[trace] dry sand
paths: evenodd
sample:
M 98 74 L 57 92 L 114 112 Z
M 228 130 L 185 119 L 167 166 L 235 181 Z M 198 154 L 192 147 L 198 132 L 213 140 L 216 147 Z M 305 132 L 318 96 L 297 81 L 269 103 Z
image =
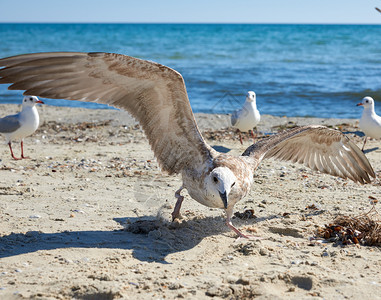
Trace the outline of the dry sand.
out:
M 174 192 L 181 184 L 180 176 L 169 176 L 161 173 L 143 132 L 126 113 L 114 110 L 91 110 L 45 106 L 40 107 L 41 125 L 37 132 L 25 140 L 25 153 L 32 159 L 17 161 L 12 160 L 6 143 L 0 149 L 0 299 L 32 298 L 37 299 L 208 299 L 212 297 L 228 299 L 372 299 L 381 298 L 381 252 L 379 247 L 352 245 L 345 246 L 322 240 L 312 240 L 318 228 L 330 223 L 337 214 L 358 215 L 370 210 L 369 195 L 381 200 L 380 178 L 364 186 L 312 171 L 300 165 L 269 160 L 263 162 L 255 176 L 255 183 L 249 195 L 234 207 L 237 212 L 253 209 L 256 218 L 247 219 L 235 218 L 232 222 L 242 230 L 260 236 L 261 240 L 237 240 L 235 234 L 224 225 L 224 211 L 205 207 L 192 200 L 186 192 L 182 212 L 183 219 L 174 223 L 170 223 L 170 213 L 175 202 Z M 210 144 L 230 153 L 239 154 L 251 143 L 247 137 L 242 147 L 234 133 L 225 129 L 228 125 L 228 116 L 196 114 L 197 121 Z M 325 124 L 339 128 L 348 134 L 358 145 L 362 146 L 356 120 L 293 118 L 264 116 L 258 130 L 267 134 L 295 124 Z M 381 140 L 368 142 L 366 154 L 379 177 L 381 173 Z M 20 108 L 13 105 L 2 105 L 1 116 L 15 112 Z M 16 156 L 20 151 L 18 142 L 14 147 Z

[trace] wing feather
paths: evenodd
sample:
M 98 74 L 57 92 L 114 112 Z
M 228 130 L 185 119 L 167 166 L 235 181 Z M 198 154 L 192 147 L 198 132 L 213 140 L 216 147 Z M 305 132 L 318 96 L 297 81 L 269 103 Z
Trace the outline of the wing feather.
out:
M 375 173 L 366 157 L 357 146 L 350 141 L 348 137 L 336 130 L 330 129 L 324 126 L 312 125 L 295 128 L 270 137 L 260 141 L 246 149 L 243 155 L 252 157 L 258 164 L 263 159 L 272 157 L 278 159 L 301 163 L 315 170 L 344 178 L 348 178 L 356 182 L 365 183 L 371 181 L 370 177 L 375 177 Z
M 346 161 L 341 157 L 335 157 L 334 156 L 327 158 L 330 160 L 331 164 L 334 168 L 337 168 L 340 173 L 340 177 L 344 178 L 348 177 L 349 179 L 351 176 L 350 172 L 345 168 L 343 167 L 346 165 Z
M 3 133 L 10 133 L 16 131 L 21 125 L 18 118 L 18 114 L 14 115 L 10 115 L 3 118 L 0 118 L 0 132 Z
M 321 155 L 319 156 L 320 160 L 320 165 L 323 170 L 324 174 L 325 173 L 331 174 L 335 176 L 339 176 L 340 178 L 340 172 L 338 168 L 333 164 L 329 165 L 327 161 L 328 161 L 329 157 L 325 157 Z
M 25 90 L 24 94 L 56 99 L 76 100 L 102 103 L 126 110 L 132 114 L 140 123 L 148 138 L 149 142 L 162 169 L 171 174 L 180 172 L 185 167 L 200 164 L 210 158 L 211 147 L 206 144 L 196 124 L 190 105 L 182 76 L 174 70 L 159 64 L 123 55 L 107 53 L 92 53 L 59 52 L 55 53 L 41 53 L 29 54 L 0 59 L 0 83 L 10 83 L 9 89 Z

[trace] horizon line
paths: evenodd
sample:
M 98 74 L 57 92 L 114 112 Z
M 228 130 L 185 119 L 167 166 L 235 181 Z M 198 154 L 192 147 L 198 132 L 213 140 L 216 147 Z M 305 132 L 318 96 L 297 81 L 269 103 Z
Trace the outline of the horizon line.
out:
M 0 24 L 48 24 L 55 25 L 74 24 L 93 25 L 97 24 L 101 25 L 152 25 L 212 25 L 381 25 L 381 21 L 380 23 L 305 23 L 281 22 L 277 23 L 273 22 L 259 22 L 255 23 L 245 22 L 224 22 L 226 23 L 218 22 L 115 22 L 80 22 L 82 21 L 75 22 L 71 22 L 66 21 L 60 22 L 48 22 L 50 21 L 42 22 L 36 22 L 32 21 L 24 22 L 26 21 L 20 22 L 16 21 L 12 22 L 6 22 L 0 21 Z

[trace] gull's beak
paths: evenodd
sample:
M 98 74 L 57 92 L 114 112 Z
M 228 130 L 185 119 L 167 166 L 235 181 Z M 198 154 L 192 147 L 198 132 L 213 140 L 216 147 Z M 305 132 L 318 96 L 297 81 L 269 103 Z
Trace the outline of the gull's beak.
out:
M 363 104 L 361 103 L 359 103 L 355 106 L 363 106 Z
M 36 103 L 44 104 L 44 102 L 40 100 L 36 101 Z
M 219 192 L 219 193 L 224 205 L 224 208 L 227 209 L 228 203 L 227 204 L 228 200 L 228 199 L 226 191 L 223 193 Z

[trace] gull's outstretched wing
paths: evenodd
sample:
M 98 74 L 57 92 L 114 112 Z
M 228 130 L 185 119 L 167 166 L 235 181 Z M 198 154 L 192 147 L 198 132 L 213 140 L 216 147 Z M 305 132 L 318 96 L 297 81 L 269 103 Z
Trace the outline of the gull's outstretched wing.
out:
M 375 173 L 366 157 L 358 147 L 350 141 L 348 137 L 336 130 L 330 129 L 324 126 L 312 125 L 308 125 L 291 129 L 262 140 L 246 149 L 242 156 L 249 156 L 256 160 L 257 165 L 263 159 L 272 157 L 278 159 L 301 163 L 311 168 L 325 173 L 344 178 L 349 178 L 355 182 L 368 183 L 371 181 L 370 177 L 375 177 Z
M 197 126 L 190 106 L 183 78 L 177 71 L 159 64 L 123 55 L 108 53 L 76 53 L 63 52 L 59 53 L 39 53 L 22 55 L 0 59 L 0 83 L 10 84 L 9 89 L 25 90 L 24 95 L 34 95 L 48 98 L 74 100 L 104 103 L 130 112 L 139 122 L 148 137 L 149 142 L 162 169 L 170 173 L 178 173 L 188 165 L 196 165 L 208 159 L 210 154 L 210 148 L 205 142 Z
M 14 115 L 10 115 L 3 118 L 0 118 L 0 133 L 10 133 L 15 131 L 20 128 L 21 125 L 18 118 L 18 114 Z

